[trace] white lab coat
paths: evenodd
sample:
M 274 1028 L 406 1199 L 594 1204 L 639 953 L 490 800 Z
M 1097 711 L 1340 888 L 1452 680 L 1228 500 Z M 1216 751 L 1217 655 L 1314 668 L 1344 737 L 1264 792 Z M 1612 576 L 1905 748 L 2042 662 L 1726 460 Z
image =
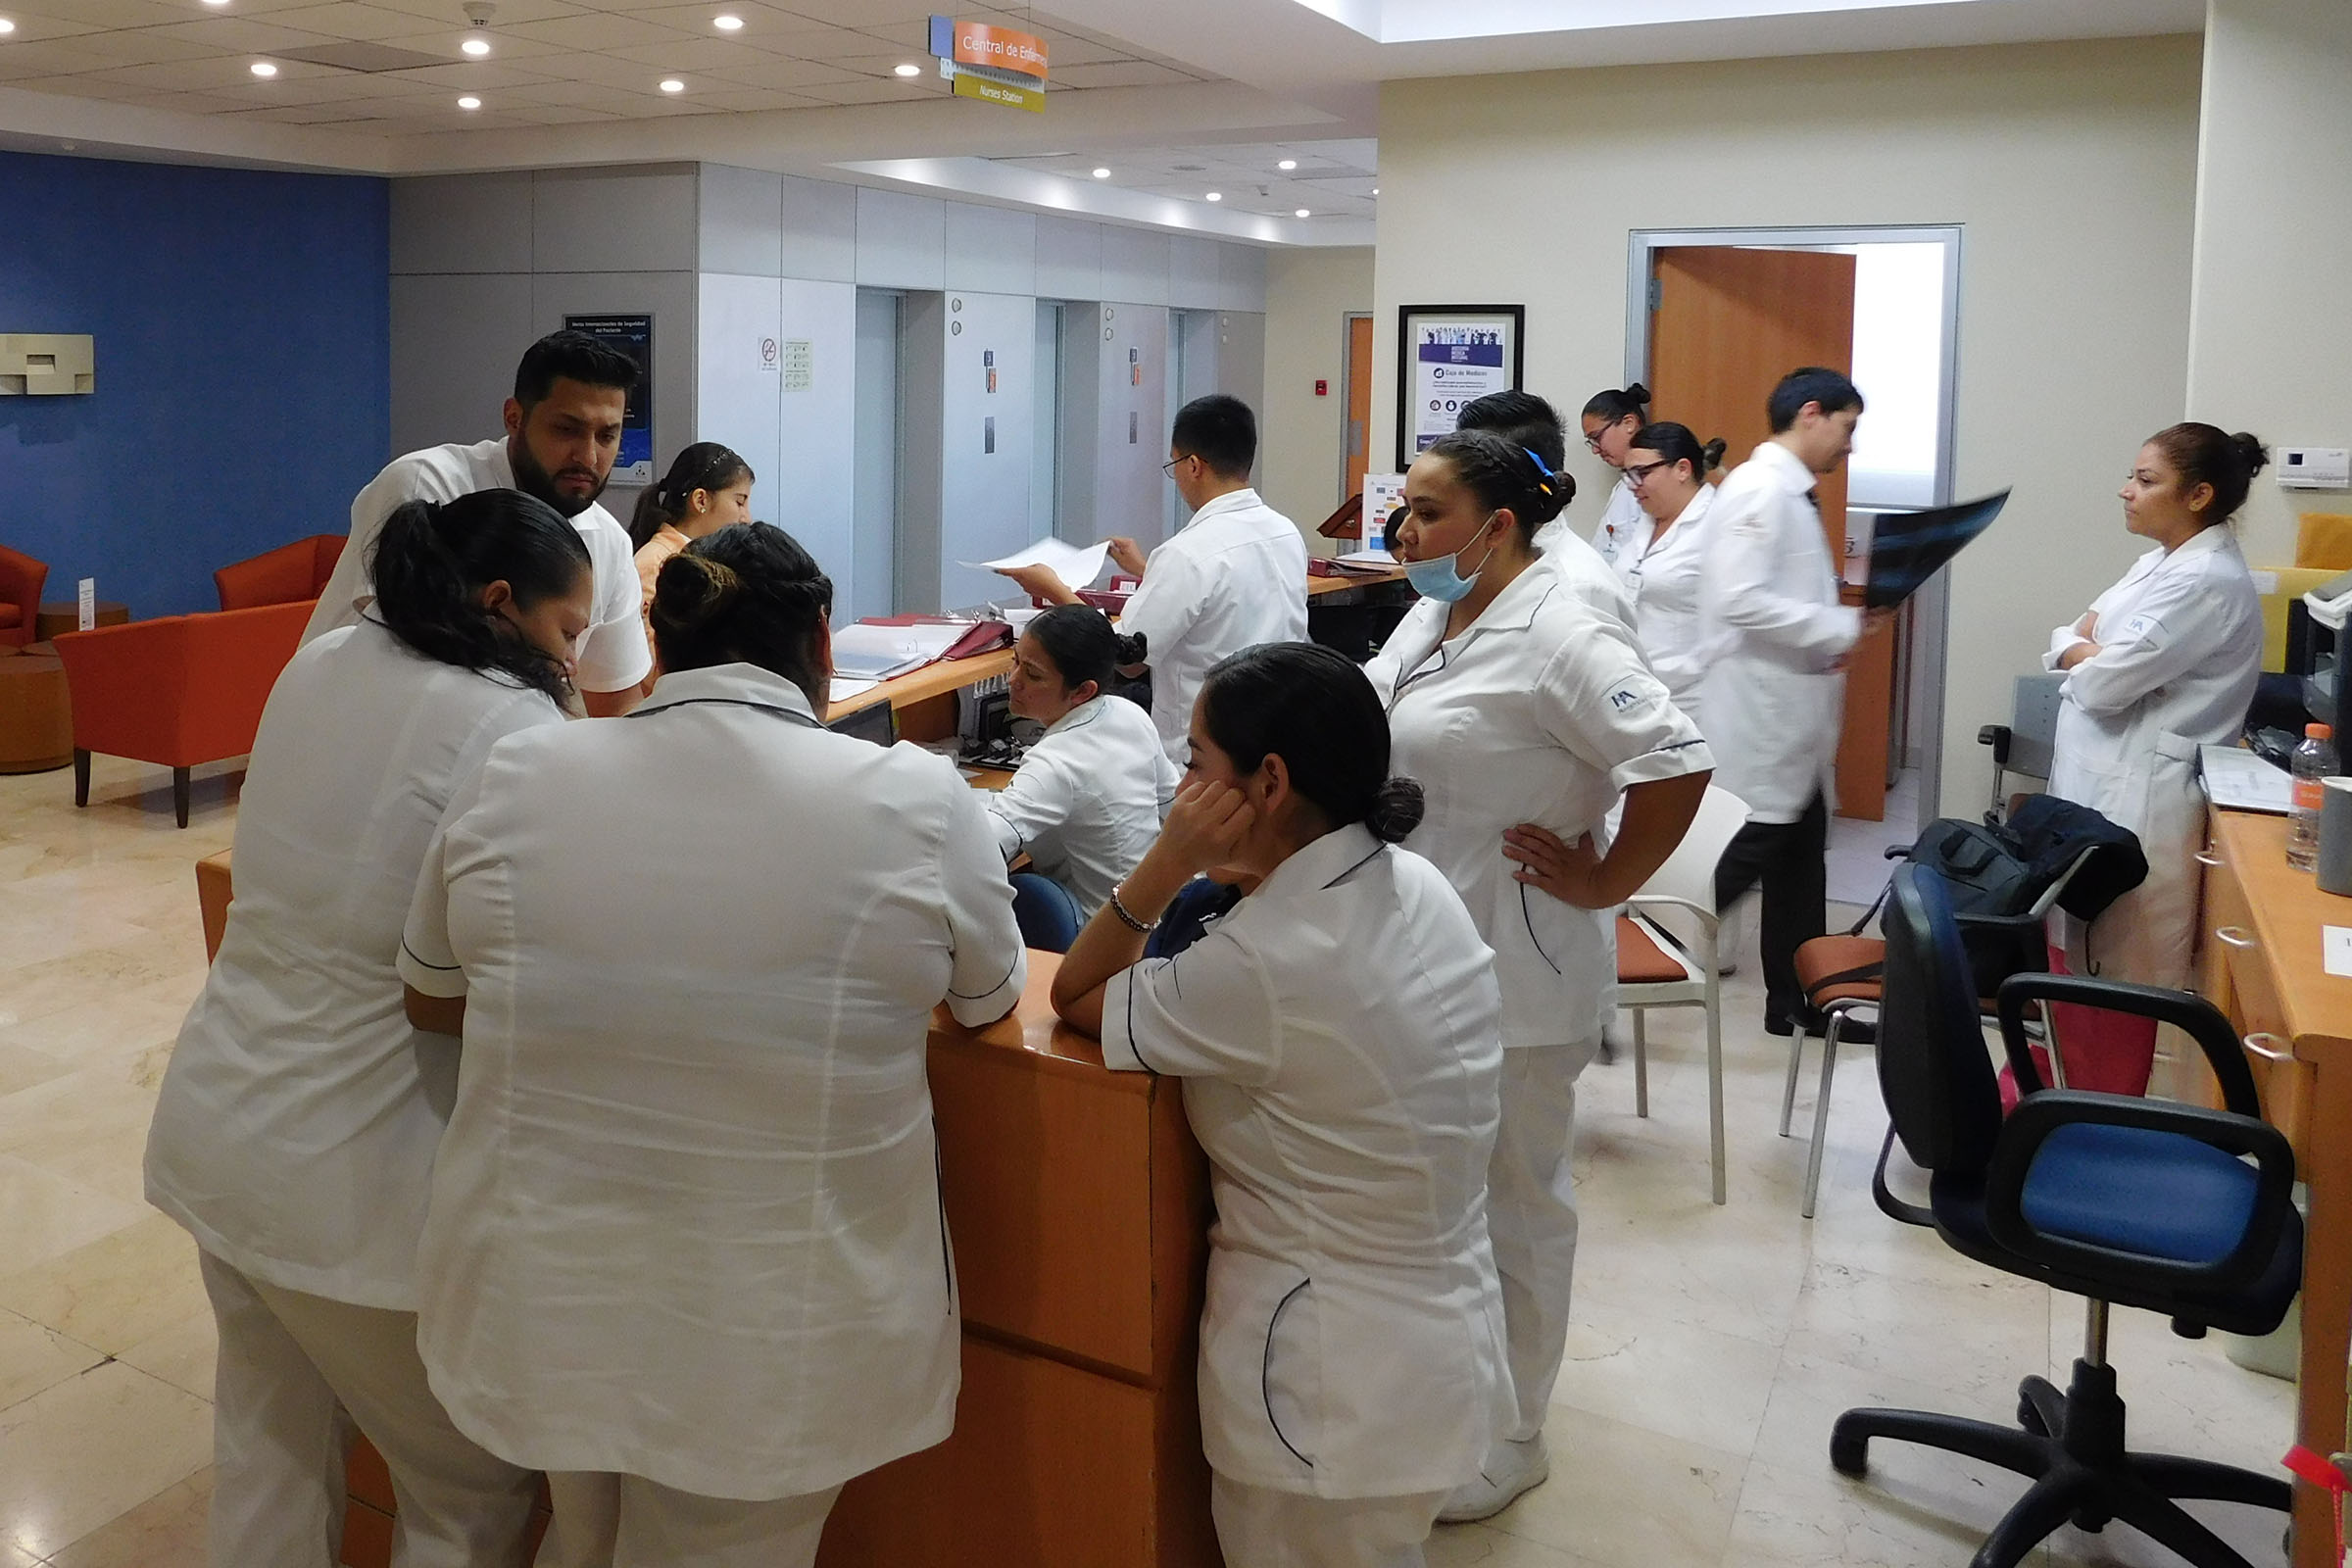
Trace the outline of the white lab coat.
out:
M 2152 548 L 2092 604 L 2101 652 L 2068 672 L 2062 689 L 2049 789 L 2138 834 L 2150 867 L 2146 882 L 2106 909 L 2090 929 L 2086 956 L 2078 923 L 2067 925 L 2070 964 L 2080 972 L 2086 956 L 2101 976 L 2172 988 L 2186 984 L 2199 884 L 2193 856 L 2202 837 L 2204 798 L 2198 779 L 2197 746 L 2232 741 L 2242 726 L 2258 678 L 2264 636 L 2259 598 L 2236 540 L 2225 524 L 2205 528 L 2170 553 Z M 2071 624 L 2055 629 L 2043 666 L 2050 669 L 2080 638 Z
M 1447 1489 L 1475 1478 L 1494 1431 L 1513 1418 L 1500 1292 L 1488 1235 L 1484 1186 L 1498 1114 L 1497 995 L 1489 953 L 1458 898 L 1436 867 L 1353 824 L 1301 847 L 1183 955 L 1141 962 L 1111 979 L 1104 993 L 1102 1041 L 1105 1064 L 1182 1076 L 1188 1117 L 1211 1163 L 1215 1212 L 1200 1362 L 1202 1443 L 1213 1471 L 1242 1484 L 1333 1498 L 1397 1496 Z
M 1630 481 L 1620 473 L 1609 491 L 1601 519 L 1594 527 L 1590 539 L 1592 548 L 1602 561 L 1614 569 L 1621 569 L 1621 559 L 1637 532 L 1645 528 L 1647 521 Z M 1548 548 L 1553 539 L 1569 531 L 1564 515 L 1546 526 L 1538 536 L 1538 546 Z
M 925 1069 L 928 1020 L 941 1000 L 967 1024 L 1001 1017 L 1019 997 L 1026 971 L 1006 878 L 978 798 L 947 761 L 912 747 L 883 748 L 821 728 L 798 687 L 741 663 L 667 674 L 633 714 L 518 736 L 493 750 L 474 785 L 453 802 L 423 867 L 403 944 L 402 975 L 421 991 L 468 997 L 462 1082 L 437 1163 L 419 1260 L 419 1348 L 435 1391 L 460 1428 L 496 1454 L 537 1469 L 629 1473 L 698 1495 L 762 1500 L 818 1492 L 948 1436 L 958 1383 L 958 1322 Z
M 1800 818 L 1817 791 L 1835 808 L 1835 759 L 1842 721 L 1843 674 L 1836 665 L 1861 635 L 1861 612 L 1838 604 L 1838 581 L 1818 509 L 1808 497 L 1817 479 L 1783 444 L 1767 440 L 1722 483 L 1709 510 L 1708 551 L 1700 577 L 1699 608 L 1707 647 L 1700 702 L 1718 767 L 1714 782 L 1746 801 L 1752 821 L 1784 824 Z
M 396 459 L 354 498 L 348 540 L 303 636 L 305 644 L 357 619 L 361 602 L 373 591 L 369 557 L 386 516 L 409 501 L 447 502 L 481 490 L 517 488 L 505 437 L 473 444 L 451 444 L 415 451 Z M 653 666 L 640 608 L 641 588 L 627 532 L 605 509 L 594 503 L 571 518 L 589 549 L 594 575 L 594 616 L 576 657 L 576 685 L 584 692 L 615 692 L 641 684 Z
M 1704 731 L 1699 689 L 1709 659 L 1708 639 L 1700 608 L 1700 583 L 1709 549 L 1708 518 L 1716 492 L 1714 486 L 1701 484 L 1659 542 L 1654 520 L 1644 514 L 1639 526 L 1628 536 L 1614 565 L 1633 601 L 1633 625 L 1643 654 L 1676 702 Z
M 988 808 L 1000 850 L 1007 862 L 1026 852 L 1035 870 L 1065 887 L 1088 918 L 1105 904 L 1113 886 L 1131 872 L 1154 840 L 1179 781 L 1147 710 L 1125 698 L 1099 695 L 1064 714 L 1032 745 L 1005 789 L 989 798 Z
M 220 950 L 181 1031 L 161 1090 L 146 1153 L 147 1197 L 212 1254 L 251 1280 L 349 1304 L 413 1311 L 416 1254 L 431 1167 L 458 1076 L 457 1044 L 410 1027 L 394 963 L 416 874 L 443 808 L 498 740 L 520 729 L 563 722 L 554 701 L 506 677 L 469 671 L 419 656 L 371 619 L 301 649 L 278 678 L 265 709 L 243 789 L 234 850 L 236 889 Z
M 1504 830 L 1530 821 L 1570 842 L 1595 830 L 1628 786 L 1714 767 L 1709 748 L 1643 661 L 1629 626 L 1582 597 L 1549 552 L 1523 570 L 1465 631 L 1441 647 L 1448 606 L 1428 600 L 1414 606 L 1365 670 L 1391 716 L 1393 770 L 1419 780 L 1426 794 L 1426 815 L 1406 844 L 1445 870 L 1496 957 L 1506 1048 L 1566 1045 L 1597 1038 L 1615 1006 L 1614 911 L 1581 909 L 1516 880 L 1501 842 Z
M 1121 632 L 1146 636 L 1152 690 L 1152 715 L 1168 759 L 1181 769 L 1187 760 L 1189 728 L 1195 699 L 1207 670 L 1227 656 L 1256 645 L 1305 639 L 1306 554 L 1303 539 L 1291 520 L 1266 506 L 1254 490 L 1245 489 L 1209 500 L 1181 530 L 1150 553 L 1144 577 L 1120 613 Z

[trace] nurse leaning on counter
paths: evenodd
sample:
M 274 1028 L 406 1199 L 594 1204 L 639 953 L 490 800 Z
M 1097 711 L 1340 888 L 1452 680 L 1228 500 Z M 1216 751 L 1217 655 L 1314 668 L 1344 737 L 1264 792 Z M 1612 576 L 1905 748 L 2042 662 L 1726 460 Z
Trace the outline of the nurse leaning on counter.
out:
M 1415 1568 L 1447 1491 L 1475 1478 L 1493 1434 L 1512 1419 L 1501 1298 L 1489 1242 L 1484 1186 L 1497 1116 L 1499 1001 L 1491 955 L 1461 900 L 1435 866 L 1395 845 L 1420 818 L 1419 791 L 1390 774 L 1389 727 L 1362 671 L 1331 649 L 1286 642 L 1235 654 L 1209 670 L 1193 710 L 1186 779 L 1159 839 L 1074 943 L 1054 979 L 1054 1004 L 1075 1027 L 1101 1036 L 1107 1066 L 1181 1076 L 1187 1115 L 1211 1163 L 1215 1204 L 1199 1377 L 1215 1525 L 1228 1568 Z M 1177 956 L 1143 959 L 1148 932 L 1193 876 L 1208 871 L 1251 890 Z
M 784 532 L 757 522 L 719 530 L 663 565 L 652 611 L 661 676 L 627 718 L 546 728 L 498 747 L 446 812 L 419 878 L 400 953 L 414 1017 L 464 1035 L 463 1073 L 436 1163 L 418 1260 L 418 1349 L 456 1425 L 503 1459 L 548 1472 L 557 1515 L 543 1561 L 560 1564 L 806 1566 L 845 1481 L 949 1436 L 959 1383 L 958 1313 L 924 1062 L 934 1005 L 974 1026 L 1009 1012 L 1026 977 L 1004 863 L 977 795 L 944 758 L 831 733 L 818 721 L 830 667 L 831 583 Z M 648 802 L 686 800 L 692 812 L 648 809 Z
M 341 1404 L 386 1458 L 410 1563 L 447 1565 L 518 1562 L 537 1481 L 461 1435 L 430 1391 L 416 1352 L 416 1252 L 433 1162 L 460 1073 L 457 1043 L 417 1032 L 404 1014 L 395 957 L 418 869 L 445 803 L 472 778 L 495 742 L 527 729 L 562 727 L 572 657 L 595 612 L 590 551 L 577 528 L 543 502 L 509 489 L 393 509 L 368 548 L 375 596 L 368 611 L 296 652 L 269 697 L 242 790 L 234 846 L 236 891 L 218 956 L 181 1031 L 164 1080 L 146 1153 L 147 1198 L 193 1234 L 220 1335 L 210 1557 L 215 1565 L 312 1565 L 335 1560 L 344 1487 Z
M 1699 734 L 1644 662 L 1629 623 L 1573 576 L 1566 551 L 1539 551 L 1535 533 L 1557 514 L 1564 487 L 1530 451 L 1486 431 L 1457 431 L 1435 441 L 1406 473 L 1407 515 L 1395 531 L 1395 549 L 1422 596 L 1365 671 L 1388 710 L 1398 769 L 1424 785 L 1428 810 L 1405 844 L 1445 872 L 1496 958 L 1503 1048 L 1501 1117 L 1489 1173 L 1491 1229 L 1503 1289 L 1517 1415 L 1489 1451 L 1479 1476 L 1448 1498 L 1444 1518 L 1486 1518 L 1548 1474 L 1542 1428 L 1564 1349 L 1578 1226 L 1569 1161 L 1577 1076 L 1593 1055 L 1615 1004 L 1615 906 L 1637 890 L 1677 846 L 1703 797 L 1713 760 Z M 1612 843 L 1598 843 L 1605 817 L 1622 798 L 1624 817 Z
M 2091 808 L 2138 835 L 2148 862 L 2147 880 L 2109 906 L 2088 928 L 2063 914 L 2063 950 L 2052 950 L 2057 968 L 2172 989 L 2186 985 L 2198 890 L 2193 858 L 2204 832 L 2196 748 L 2235 741 L 2257 684 L 2263 641 L 2260 601 L 2237 542 L 2228 525 L 2268 458 L 2257 437 L 2191 421 L 2161 430 L 2143 445 L 2121 491 L 2126 529 L 2153 546 L 2074 623 L 2055 629 L 2043 667 L 2065 672 L 2049 792 Z M 2144 1094 L 2153 1061 L 2154 1021 L 2068 1006 L 2057 1021 L 2070 1087 L 2132 1095 Z

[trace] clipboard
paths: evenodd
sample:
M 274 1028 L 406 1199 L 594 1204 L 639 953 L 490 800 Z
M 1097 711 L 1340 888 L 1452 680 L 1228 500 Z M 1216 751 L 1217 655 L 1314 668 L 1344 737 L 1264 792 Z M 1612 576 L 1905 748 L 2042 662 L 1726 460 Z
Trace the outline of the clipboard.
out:
M 1910 513 L 1882 514 L 1874 526 L 1863 604 L 1869 608 L 1892 608 L 1899 605 L 1994 522 L 2012 493 L 2007 489 L 1978 500 Z

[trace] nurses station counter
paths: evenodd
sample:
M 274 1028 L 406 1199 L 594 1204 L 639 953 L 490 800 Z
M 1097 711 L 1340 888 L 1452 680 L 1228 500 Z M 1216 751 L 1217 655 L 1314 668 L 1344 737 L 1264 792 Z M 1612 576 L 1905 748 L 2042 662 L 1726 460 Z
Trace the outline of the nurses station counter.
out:
M 1205 1161 L 1188 1128 L 1176 1080 L 1106 1070 L 1098 1046 L 1058 1025 L 1047 999 L 1059 956 L 1031 952 L 1028 988 L 1012 1017 L 970 1031 L 936 1013 L 929 1034 L 928 1064 L 962 1310 L 962 1385 L 952 1438 L 850 1483 L 828 1521 L 819 1568 L 965 1568 L 978 1563 L 1042 1568 L 1218 1568 L 1194 1376 L 1211 1213 Z M 342 1560 L 354 1568 L 387 1568 L 394 1505 L 381 1460 L 363 1441 L 353 1454 Z M 230 890 L 225 853 L 197 866 L 209 952 L 216 947 Z

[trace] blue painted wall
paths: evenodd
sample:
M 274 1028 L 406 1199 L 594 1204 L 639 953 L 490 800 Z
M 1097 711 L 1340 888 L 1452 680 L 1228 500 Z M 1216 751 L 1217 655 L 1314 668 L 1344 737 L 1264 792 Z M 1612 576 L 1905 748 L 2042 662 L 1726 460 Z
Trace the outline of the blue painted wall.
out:
M 49 563 L 48 600 L 72 599 L 77 577 L 95 576 L 100 598 L 123 601 L 138 617 L 219 608 L 210 575 L 216 567 L 308 534 L 345 531 L 351 498 L 389 458 L 389 187 L 384 179 L 266 172 L 0 153 L 0 330 L 94 334 L 98 390 L 89 396 L 0 398 L 0 541 Z

